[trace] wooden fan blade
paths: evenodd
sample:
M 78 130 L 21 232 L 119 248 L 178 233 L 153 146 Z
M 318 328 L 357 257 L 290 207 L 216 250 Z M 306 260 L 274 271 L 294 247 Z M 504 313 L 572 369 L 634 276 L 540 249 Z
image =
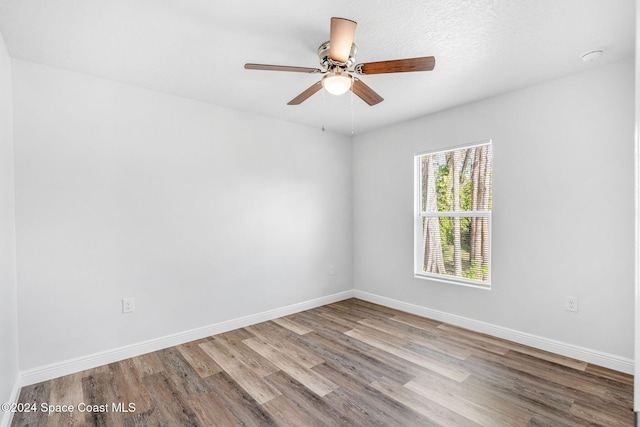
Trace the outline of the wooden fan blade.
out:
M 292 72 L 312 73 L 316 73 L 323 72 L 319 69 L 315 68 L 302 67 L 273 65 L 248 63 L 244 65 L 244 69 L 255 70 L 283 71 Z
M 304 91 L 296 97 L 287 103 L 287 105 L 298 105 L 300 104 L 317 92 L 322 88 L 322 84 L 320 80 L 313 85 Z
M 369 105 L 372 106 L 377 104 L 384 100 L 383 98 L 372 89 L 360 80 L 355 77 L 352 86 L 351 91 L 359 97 L 365 102 Z
M 430 71 L 434 69 L 435 65 L 435 59 L 432 55 L 428 57 L 411 58 L 405 59 L 384 61 L 365 63 L 356 65 L 355 70 L 358 74 L 365 74 L 363 75 L 390 73 L 425 71 Z
M 357 23 L 354 21 L 342 18 L 332 17 L 330 27 L 330 40 L 329 53 L 330 59 L 337 62 L 344 63 L 348 61 L 355 34 Z

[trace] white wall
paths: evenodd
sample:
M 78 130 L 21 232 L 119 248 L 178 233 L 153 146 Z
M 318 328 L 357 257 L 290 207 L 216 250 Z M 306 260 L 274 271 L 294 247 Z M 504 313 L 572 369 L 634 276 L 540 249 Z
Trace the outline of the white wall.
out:
M 16 271 L 14 174 L 13 156 L 12 95 L 11 61 L 2 36 L 0 33 L 0 402 L 10 401 L 14 387 L 17 383 L 18 375 L 17 294 Z M 9 414 L 0 412 L 0 425 L 3 425 L 3 416 L 7 417 L 4 422 L 8 422 Z
M 13 60 L 17 235 L 19 300 L 20 368 L 25 370 L 345 291 L 351 289 L 351 139 L 317 129 L 244 113 L 19 60 Z M 135 297 L 135 313 L 121 315 L 121 297 Z M 328 264 L 335 264 L 335 275 L 328 276 Z
M 21 371 L 352 289 L 359 290 L 631 359 L 633 351 L 633 61 L 622 62 L 355 137 L 352 150 L 347 137 L 13 59 L 15 168 Z M 493 290 L 485 291 L 412 278 L 413 153 L 476 141 L 487 138 L 494 140 Z M 136 311 L 128 316 L 120 313 L 121 297 L 136 297 Z M 563 311 L 565 294 L 580 298 L 580 313 Z M 538 179 L 529 178 L 542 164 L 545 172 Z M 336 275 L 326 274 L 329 263 L 336 264 Z
M 632 59 L 578 74 L 355 137 L 353 150 L 354 236 L 354 286 L 357 290 L 498 326 L 629 359 L 633 358 L 634 278 L 634 206 L 633 167 L 634 133 L 634 71 Z M 413 155 L 419 152 L 489 139 L 494 143 L 494 169 L 492 290 L 488 291 L 413 278 Z M 564 311 L 564 300 L 567 295 L 579 297 L 579 313 Z

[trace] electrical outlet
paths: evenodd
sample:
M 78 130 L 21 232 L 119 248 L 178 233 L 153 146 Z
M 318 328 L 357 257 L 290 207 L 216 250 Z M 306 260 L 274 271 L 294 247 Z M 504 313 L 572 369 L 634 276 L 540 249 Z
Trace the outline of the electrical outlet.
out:
M 567 311 L 578 312 L 578 298 L 574 296 L 566 296 L 565 303 L 565 310 Z
M 130 313 L 134 311 L 134 298 L 123 298 L 122 301 L 122 312 L 123 314 L 128 313 Z
M 329 275 L 334 275 L 335 271 L 334 266 L 335 265 L 331 264 L 329 266 Z

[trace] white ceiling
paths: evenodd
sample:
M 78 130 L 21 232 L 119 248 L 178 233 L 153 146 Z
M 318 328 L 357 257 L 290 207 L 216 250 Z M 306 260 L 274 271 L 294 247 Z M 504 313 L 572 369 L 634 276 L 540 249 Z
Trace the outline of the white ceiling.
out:
M 423 0 L 369 1 L 319 0 L 312 2 L 296 0 L 246 1 L 156 0 L 0 0 L 0 29 L 12 57 L 93 75 L 189 98 L 314 126 L 349 134 L 353 121 L 356 134 L 576 72 L 633 56 L 635 0 Z M 346 17 L 358 22 L 355 41 L 359 48 L 356 63 L 432 55 L 436 57 L 436 68 L 430 72 L 362 76 L 362 80 L 386 99 L 372 108 L 348 94 L 338 97 L 318 93 L 299 106 L 286 106 L 287 102 L 319 79 L 311 74 L 244 70 L 245 62 L 318 67 L 317 47 L 328 39 L 330 16 Z M 606 50 L 599 63 L 584 63 L 579 55 L 594 48 Z

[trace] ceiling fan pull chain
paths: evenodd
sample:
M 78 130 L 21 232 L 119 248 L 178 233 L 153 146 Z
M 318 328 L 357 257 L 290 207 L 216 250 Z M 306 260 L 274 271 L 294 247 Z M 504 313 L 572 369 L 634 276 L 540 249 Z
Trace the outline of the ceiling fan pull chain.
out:
M 353 91 L 350 91 L 351 105 L 351 134 L 353 137 L 354 133 L 354 96 Z

